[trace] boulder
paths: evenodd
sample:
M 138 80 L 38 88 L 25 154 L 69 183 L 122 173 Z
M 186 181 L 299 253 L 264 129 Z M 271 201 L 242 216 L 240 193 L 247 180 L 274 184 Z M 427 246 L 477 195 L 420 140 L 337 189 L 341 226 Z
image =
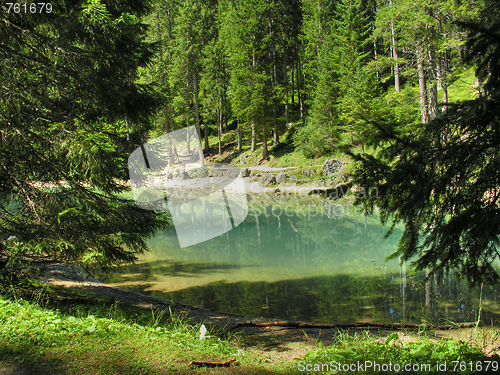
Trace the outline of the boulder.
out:
M 287 177 L 287 174 L 283 172 L 281 172 L 277 174 L 276 177 L 275 176 L 277 182 L 282 182 L 286 181 Z
M 276 183 L 276 179 L 274 175 L 270 173 L 265 173 L 260 182 L 266 186 L 267 186 L 271 184 L 275 184 Z
M 296 184 L 301 184 L 309 182 L 309 179 L 300 179 L 296 181 Z
M 325 176 L 334 176 L 342 178 L 343 176 L 343 168 L 346 164 L 347 163 L 343 160 L 337 159 L 329 159 L 324 162 L 322 174 Z
M 310 177 L 314 176 L 314 171 L 309 168 L 308 168 L 304 170 L 303 169 L 302 174 L 305 176 Z
M 243 178 L 246 178 L 250 176 L 251 170 L 248 168 L 242 168 L 240 171 L 239 176 Z
M 319 178 L 317 182 L 318 186 L 325 186 L 325 179 L 323 178 Z
M 290 181 L 297 181 L 298 179 L 295 175 L 291 175 L 289 178 Z

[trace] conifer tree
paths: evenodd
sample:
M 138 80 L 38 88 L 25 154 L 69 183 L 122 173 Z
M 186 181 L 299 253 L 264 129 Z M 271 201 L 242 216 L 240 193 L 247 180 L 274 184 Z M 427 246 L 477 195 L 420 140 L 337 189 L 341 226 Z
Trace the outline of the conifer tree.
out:
M 62 261 L 105 266 L 135 259 L 135 255 L 146 250 L 146 238 L 167 223 L 161 214 L 137 208 L 134 202 L 119 196 L 126 188 L 122 182 L 128 179 L 127 157 L 143 140 L 143 136 L 150 129 L 149 115 L 156 106 L 156 100 L 147 87 L 137 84 L 133 78 L 138 68 L 150 60 L 153 50 L 142 38 L 147 26 L 139 21 L 149 10 L 145 1 L 109 1 L 92 0 L 76 6 L 71 0 L 52 3 L 52 13 L 15 13 L 2 6 L 0 28 L 0 54 L 2 62 L 0 69 L 0 236 L 0 252 L 14 258 L 29 255 L 43 255 Z M 128 135 L 125 120 L 129 121 Z
M 446 114 L 431 121 L 420 130 L 412 134 L 399 134 L 386 124 L 374 123 L 381 138 L 391 144 L 377 156 L 353 156 L 359 163 L 353 182 L 367 188 L 376 187 L 379 194 L 358 200 L 357 204 L 372 212 L 375 206 L 379 207 L 382 223 L 391 222 L 390 234 L 396 223 L 401 222 L 405 228 L 397 251 L 390 258 L 400 257 L 404 261 L 412 261 L 417 270 L 429 269 L 429 275 L 437 274 L 445 270 L 455 270 L 460 277 L 467 277 L 472 283 L 499 282 L 500 277 L 492 263 L 499 259 L 500 224 L 500 183 L 498 174 L 500 143 L 498 133 L 500 126 L 500 69 L 498 64 L 500 53 L 499 18 L 491 20 L 490 7 L 482 23 L 469 25 L 470 34 L 468 42 L 470 53 L 469 59 L 478 63 L 477 76 L 484 81 L 485 95 L 474 100 L 450 105 Z
M 256 138 L 255 128 L 260 129 L 262 138 L 263 152 L 263 159 L 268 156 L 269 119 L 272 118 L 272 109 L 277 99 L 273 86 L 274 75 L 272 51 L 272 37 L 269 25 L 269 18 L 274 4 L 261 0 L 247 0 L 240 2 L 230 2 L 223 4 L 224 16 L 221 23 L 221 35 L 227 43 L 227 51 L 230 64 L 230 86 L 232 102 L 232 107 L 239 118 L 251 124 L 252 128 L 252 150 L 254 150 Z

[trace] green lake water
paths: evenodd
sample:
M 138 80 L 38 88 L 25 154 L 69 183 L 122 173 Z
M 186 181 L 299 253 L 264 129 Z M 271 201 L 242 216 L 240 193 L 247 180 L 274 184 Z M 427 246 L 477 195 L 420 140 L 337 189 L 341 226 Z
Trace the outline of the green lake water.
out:
M 499 288 L 489 287 L 470 289 L 465 282 L 459 282 L 449 273 L 425 282 L 423 274 L 411 274 L 409 266 L 401 265 L 398 260 L 384 261 L 395 250 L 403 230 L 396 228 L 390 237 L 384 238 L 388 228 L 381 226 L 377 217 L 365 217 L 353 210 L 348 200 L 330 201 L 312 197 L 293 197 L 249 196 L 249 215 L 242 224 L 218 237 L 190 247 L 180 248 L 174 227 L 155 235 L 149 242 L 152 251 L 141 256 L 137 263 L 124 268 L 123 272 L 101 275 L 101 280 L 121 287 L 196 306 L 225 312 L 262 317 L 325 323 L 356 322 L 384 322 L 439 323 L 448 321 L 467 322 L 476 321 L 481 297 L 482 306 L 481 317 L 484 323 L 489 325 L 500 318 Z

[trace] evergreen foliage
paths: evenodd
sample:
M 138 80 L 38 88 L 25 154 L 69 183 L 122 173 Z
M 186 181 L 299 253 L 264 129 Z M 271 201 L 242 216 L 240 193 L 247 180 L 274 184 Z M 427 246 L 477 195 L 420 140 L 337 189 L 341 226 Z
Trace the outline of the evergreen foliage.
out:
M 418 270 L 428 269 L 431 275 L 438 274 L 446 269 L 456 270 L 459 275 L 468 278 L 472 283 L 489 282 L 498 282 L 500 278 L 492 263 L 499 258 L 498 248 L 500 237 L 500 208 L 498 202 L 500 197 L 498 168 L 500 164 L 498 152 L 500 146 L 498 134 L 500 122 L 500 97 L 497 90 L 500 71 L 496 63 L 500 50 L 498 40 L 498 22 L 490 26 L 475 25 L 469 43 L 471 53 L 470 58 L 478 62 L 478 76 L 485 79 L 484 89 L 485 95 L 474 100 L 455 104 L 449 107 L 447 114 L 440 117 L 413 133 L 401 134 L 379 124 L 373 124 L 381 135 L 390 145 L 376 157 L 369 156 L 364 158 L 352 154 L 359 162 L 359 167 L 355 175 L 355 182 L 363 186 L 378 186 L 380 198 L 357 202 L 371 212 L 377 204 L 383 222 L 392 221 L 392 228 L 398 222 L 402 222 L 406 227 L 397 252 L 392 257 L 400 256 L 402 261 L 412 260 Z
M 118 196 L 125 188 L 123 181 L 127 180 L 127 157 L 138 145 L 148 128 L 149 113 L 157 106 L 155 97 L 148 87 L 134 83 L 134 72 L 149 61 L 154 51 L 151 45 L 142 40 L 147 27 L 139 18 L 148 11 L 147 1 L 108 1 L 92 0 L 85 3 L 65 1 L 54 4 L 51 14 L 10 13 L 2 6 L 0 55 L 3 63 L 0 69 L 1 84 L 0 89 L 0 251 L 14 258 L 26 255 L 47 255 L 54 259 L 82 263 L 93 261 L 105 266 L 135 259 L 135 255 L 147 249 L 145 239 L 156 230 L 167 224 L 160 214 L 139 210 L 132 201 Z

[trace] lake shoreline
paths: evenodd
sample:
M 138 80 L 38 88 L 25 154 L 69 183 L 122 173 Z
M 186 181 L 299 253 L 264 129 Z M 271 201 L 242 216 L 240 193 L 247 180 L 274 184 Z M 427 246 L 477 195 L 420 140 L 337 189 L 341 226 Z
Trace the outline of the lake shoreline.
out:
M 313 328 L 307 328 L 308 323 L 302 322 L 287 322 L 292 325 L 273 325 L 277 322 L 283 323 L 283 320 L 227 313 L 196 307 L 182 303 L 151 296 L 110 285 L 88 277 L 80 268 L 62 263 L 44 263 L 42 269 L 44 273 L 40 280 L 48 285 L 72 289 L 90 296 L 92 295 L 105 298 L 121 304 L 137 307 L 147 311 L 156 310 L 171 313 L 193 322 L 205 324 L 210 327 L 216 335 L 224 336 L 229 332 L 239 332 L 263 338 L 272 338 L 288 344 L 295 342 L 300 343 L 305 346 L 301 350 L 313 350 L 319 341 L 328 345 L 340 334 L 356 335 L 366 331 L 377 337 L 380 342 L 385 342 L 386 338 L 394 332 L 398 332 L 401 342 L 414 342 L 422 339 L 420 330 L 414 332 L 410 329 L 393 329 L 381 327 Z M 437 341 L 446 338 L 472 339 L 474 328 L 458 328 L 449 330 L 434 329 L 426 330 L 428 336 Z M 298 327 L 305 324 L 306 328 Z
M 167 174 L 161 174 L 151 178 L 148 184 L 151 187 L 156 189 L 184 191 L 203 191 L 207 193 L 211 193 L 223 188 L 227 192 L 242 194 L 296 195 L 303 196 L 317 194 L 321 196 L 339 198 L 345 195 L 351 187 L 349 184 L 334 183 L 333 179 L 326 180 L 327 177 L 321 177 L 317 180 L 310 181 L 305 179 L 298 179 L 292 180 L 285 178 L 281 181 L 278 180 L 277 176 L 284 173 L 285 168 L 264 168 L 255 167 L 253 168 L 245 168 L 247 171 L 236 176 L 214 174 L 213 176 L 201 177 L 189 177 L 185 178 L 168 176 Z

